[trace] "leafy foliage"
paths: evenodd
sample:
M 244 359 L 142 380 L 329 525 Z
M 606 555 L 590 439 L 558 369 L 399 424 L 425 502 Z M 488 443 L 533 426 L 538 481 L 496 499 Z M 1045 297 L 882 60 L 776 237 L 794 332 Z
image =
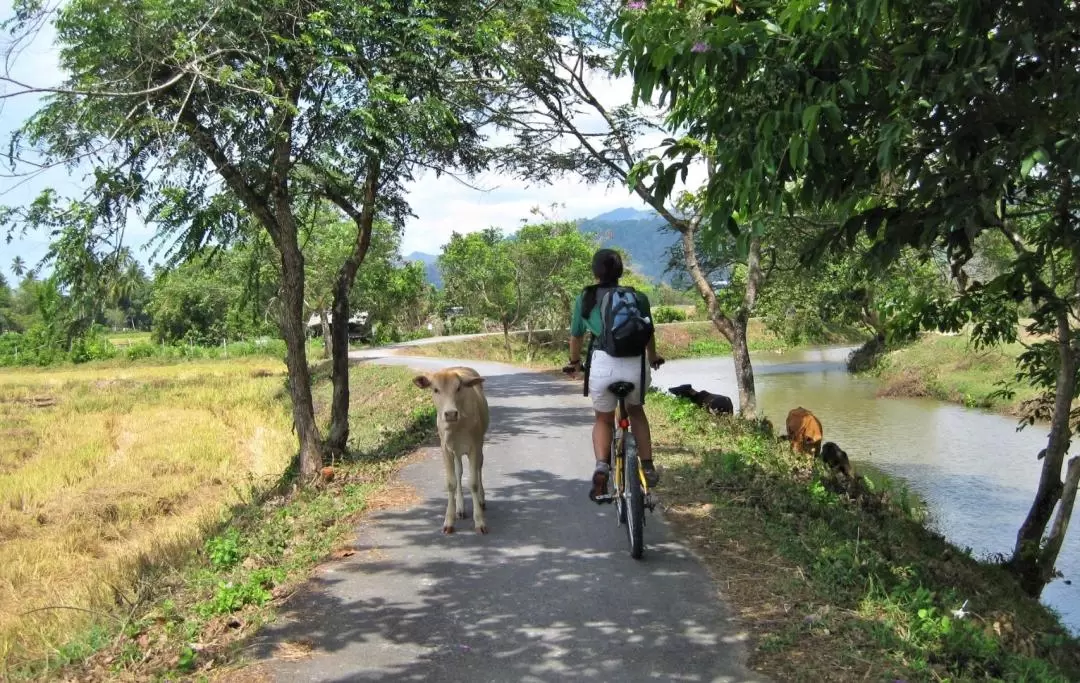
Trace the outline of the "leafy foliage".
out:
M 465 235 L 455 233 L 439 257 L 439 266 L 444 282 L 447 303 L 463 307 L 465 315 L 498 323 L 507 331 L 517 326 L 539 329 L 563 326 L 569 318 L 574 297 L 591 279 L 591 259 L 597 245 L 593 237 L 580 232 L 573 223 L 547 222 L 523 227 L 515 234 L 508 236 L 494 228 Z
M 1080 85 L 1080 57 L 1073 34 L 1080 8 L 1072 3 L 993 4 L 977 1 L 886 4 L 871 0 L 829 4 L 772 2 L 719 4 L 708 0 L 658 0 L 619 15 L 618 30 L 628 45 L 624 56 L 635 77 L 635 94 L 648 100 L 656 96 L 669 107 L 669 123 L 687 134 L 642 166 L 663 195 L 673 176 L 703 154 L 720 172 L 711 176 L 706 196 L 714 211 L 710 231 L 755 235 L 764 231 L 766 218 L 828 208 L 838 219 L 835 226 L 823 228 L 805 260 L 815 261 L 827 250 L 851 248 L 860 234 L 868 238 L 872 265 L 894 264 L 906 247 L 944 254 L 958 290 L 916 301 L 905 322 L 909 330 L 930 326 L 953 331 L 970 322 L 976 346 L 1016 340 L 1021 302 L 1031 305 L 1029 333 L 1048 335 L 1020 357 L 1017 379 L 1044 390 L 1043 400 L 1032 414 L 1052 418 L 1036 499 L 1018 535 L 1011 563 L 1027 590 L 1036 596 L 1050 579 L 1072 505 L 1064 505 L 1046 541 L 1043 536 L 1061 492 L 1061 469 L 1075 421 L 1071 406 L 1080 394 L 1080 371 L 1072 322 L 1080 311 L 1080 244 L 1075 239 L 1080 201 L 1075 185 L 1080 168 L 1079 101 L 1072 95 Z M 981 235 L 997 232 L 1012 249 L 987 280 L 973 279 L 966 268 Z M 749 232 L 740 227 L 739 219 L 749 219 Z

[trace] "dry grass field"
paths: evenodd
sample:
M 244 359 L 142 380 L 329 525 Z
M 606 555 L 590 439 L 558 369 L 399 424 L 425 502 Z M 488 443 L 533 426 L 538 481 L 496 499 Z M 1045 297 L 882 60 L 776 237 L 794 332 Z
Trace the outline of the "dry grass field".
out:
M 283 363 L 270 357 L 164 365 L 126 365 L 0 372 L 0 663 L 16 652 L 20 658 L 54 650 L 98 614 L 139 599 L 134 584 L 142 566 L 171 561 L 195 544 L 231 504 L 249 495 L 253 485 L 262 486 L 279 478 L 295 449 L 286 402 L 280 399 L 285 380 Z

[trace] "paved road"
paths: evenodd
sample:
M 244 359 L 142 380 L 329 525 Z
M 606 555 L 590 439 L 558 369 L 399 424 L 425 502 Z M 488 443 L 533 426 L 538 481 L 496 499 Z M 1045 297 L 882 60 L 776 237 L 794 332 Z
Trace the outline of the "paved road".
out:
M 488 535 L 473 533 L 470 493 L 466 490 L 467 517 L 450 537 L 439 532 L 446 501 L 443 467 L 435 448 L 402 470 L 401 478 L 418 491 L 419 501 L 407 507 L 377 512 L 360 529 L 356 555 L 328 565 L 315 576 L 307 589 L 290 600 L 279 621 L 265 628 L 256 652 L 268 658 L 278 643 L 307 640 L 315 644 L 315 654 L 299 661 L 268 659 L 262 668 L 272 679 L 283 681 L 426 681 L 435 682 L 526 681 L 760 681 L 743 667 L 743 637 L 701 564 L 672 535 L 658 512 L 646 519 L 646 555 L 640 562 L 629 558 L 624 530 L 616 526 L 613 511 L 587 501 L 587 478 L 591 473 L 589 408 L 578 384 L 500 364 L 465 362 L 485 375 L 492 420 L 485 453 Z M 369 351 L 355 353 L 365 361 L 433 369 L 459 362 L 432 358 L 414 358 Z

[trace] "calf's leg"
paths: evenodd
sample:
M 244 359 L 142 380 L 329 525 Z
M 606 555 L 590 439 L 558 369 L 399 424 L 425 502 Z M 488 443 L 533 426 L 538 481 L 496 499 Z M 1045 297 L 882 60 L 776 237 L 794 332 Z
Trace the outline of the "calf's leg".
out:
M 473 513 L 474 525 L 477 532 L 483 534 L 488 531 L 484 514 L 486 506 L 485 495 L 482 482 L 483 455 L 482 442 L 478 442 L 472 449 L 469 456 L 470 468 L 470 485 L 473 502 Z
M 463 489 L 462 482 L 463 470 L 462 455 L 458 453 L 454 456 L 456 487 L 456 506 L 457 518 L 462 519 L 466 517 Z
M 446 482 L 448 494 L 448 499 L 442 531 L 447 534 L 454 532 L 454 521 L 457 514 L 457 502 L 462 495 L 460 488 L 460 476 L 461 468 L 460 457 L 449 449 L 443 447 L 443 454 L 446 473 Z M 461 504 L 463 509 L 463 501 Z

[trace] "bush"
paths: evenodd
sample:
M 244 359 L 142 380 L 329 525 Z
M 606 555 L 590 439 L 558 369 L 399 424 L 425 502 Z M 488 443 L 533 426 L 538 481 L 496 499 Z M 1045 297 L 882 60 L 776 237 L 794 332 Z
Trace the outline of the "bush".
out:
M 82 363 L 97 360 L 103 360 L 112 358 L 119 354 L 117 348 L 95 330 L 73 341 L 68 356 L 73 363 Z
M 682 310 L 677 308 L 666 306 L 656 307 L 653 313 L 654 322 L 658 324 L 686 321 L 687 317 L 686 313 Z
M 447 325 L 447 335 L 472 334 L 480 333 L 484 331 L 483 321 L 479 318 L 464 316 L 460 316 L 451 319 Z
M 117 348 L 95 330 L 73 340 L 67 349 L 63 338 L 45 326 L 37 325 L 22 333 L 9 332 L 0 335 L 0 367 L 27 366 L 46 366 L 67 361 L 77 363 L 114 358 L 118 353 Z

